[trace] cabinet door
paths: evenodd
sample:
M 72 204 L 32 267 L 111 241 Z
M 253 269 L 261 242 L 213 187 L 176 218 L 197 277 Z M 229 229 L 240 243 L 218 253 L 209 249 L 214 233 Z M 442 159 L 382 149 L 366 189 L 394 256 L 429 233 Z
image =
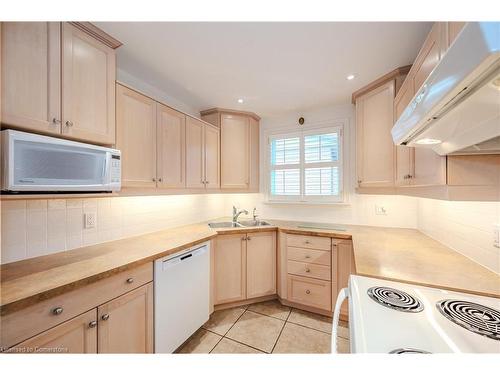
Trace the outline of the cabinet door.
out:
M 151 99 L 121 85 L 116 85 L 117 99 L 116 107 L 117 123 L 117 128 L 116 147 L 121 150 L 122 166 L 122 186 L 127 187 L 156 187 L 156 103 Z
M 395 147 L 391 135 L 391 129 L 393 125 L 394 101 L 394 81 L 391 81 L 384 85 L 359 98 L 356 102 L 356 144 L 358 185 L 361 187 L 380 187 L 393 186 L 394 182 L 394 159 Z
M 276 292 L 276 236 L 274 232 L 257 232 L 247 234 L 247 247 L 246 251 L 247 259 L 247 290 L 246 297 L 251 298 L 275 294 Z
M 186 188 L 205 188 L 204 169 L 204 123 L 191 117 L 187 117 L 186 122 Z
M 413 80 L 412 76 L 408 76 L 397 95 L 394 102 L 395 122 L 401 117 L 401 115 L 411 101 L 415 93 L 413 85 Z
M 415 147 L 414 150 L 414 172 L 410 180 L 410 184 L 413 186 L 440 185 L 446 185 L 446 156 L 441 156 L 434 152 L 433 150 L 419 147 Z
M 60 23 L 52 22 L 2 22 L 1 27 L 2 38 L 1 43 L 1 76 L 2 122 L 6 124 L 24 129 L 48 133 L 61 133 L 60 86 Z
M 186 116 L 181 113 L 161 104 L 157 104 L 157 167 L 158 187 L 169 188 L 183 188 L 185 185 L 185 126 Z
M 214 253 L 215 287 L 214 294 L 214 305 L 218 304 L 242 300 L 246 298 L 246 245 L 245 237 L 245 233 L 230 235 L 219 235 L 216 240 L 216 247 Z
M 9 351 L 16 353 L 53 353 L 57 354 L 64 353 L 97 353 L 97 322 L 96 309 L 87 312 L 65 322 L 36 336 L 21 343 Z
M 418 92 L 423 84 L 440 60 L 441 56 L 442 42 L 442 23 L 436 22 L 429 33 L 419 53 L 412 69 L 414 92 Z
M 260 141 L 260 125 L 258 121 L 251 117 L 249 118 L 250 126 L 250 184 L 249 189 L 252 191 L 259 192 L 259 179 Z
M 221 119 L 221 188 L 226 189 L 247 189 L 249 185 L 250 130 L 248 117 L 231 114 L 222 114 Z
M 333 266 L 332 273 L 337 275 L 336 280 L 332 280 L 332 290 L 338 289 L 337 291 L 332 293 L 332 310 L 335 305 L 338 293 L 342 288 L 346 288 L 348 285 L 349 276 L 355 273 L 355 268 L 354 255 L 352 241 L 348 240 L 334 240 L 333 245 L 332 258 L 332 265 L 336 264 L 337 267 Z M 341 314 L 348 316 L 348 303 L 346 300 L 341 307 Z
M 62 131 L 64 135 L 80 140 L 104 144 L 115 144 L 115 78 L 116 65 L 115 51 L 82 31 L 67 23 L 63 23 L 62 34 L 63 45 L 62 58 Z
M 396 169 L 395 184 L 398 186 L 405 186 L 410 184 L 410 178 L 413 174 L 413 168 L 414 150 L 412 147 L 402 146 L 396 146 Z
M 216 189 L 220 187 L 220 134 L 219 129 L 208 125 L 204 125 L 204 143 L 205 149 L 204 153 L 205 165 L 205 180 L 207 189 Z
M 99 330 L 98 335 L 98 341 L 99 353 L 153 353 L 153 284 L 149 283 L 126 294 L 98 307 Z

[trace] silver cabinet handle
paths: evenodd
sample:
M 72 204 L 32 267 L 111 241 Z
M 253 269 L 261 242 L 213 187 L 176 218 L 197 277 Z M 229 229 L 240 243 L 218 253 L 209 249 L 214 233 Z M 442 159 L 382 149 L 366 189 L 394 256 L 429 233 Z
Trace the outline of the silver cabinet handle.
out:
M 91 321 L 88 326 L 90 327 L 88 328 L 95 328 L 97 325 L 97 321 Z
M 61 120 L 56 119 L 58 118 L 53 118 L 52 121 L 53 124 L 60 124 L 61 122 Z
M 131 277 L 129 278 L 125 281 L 129 284 L 133 283 L 134 281 L 135 280 Z
M 71 127 L 74 125 L 73 122 L 68 120 L 68 121 L 65 122 L 66 126 Z
M 107 321 L 109 318 L 109 314 L 105 314 L 101 316 L 101 318 L 103 321 Z
M 63 310 L 64 311 L 62 307 L 57 307 L 52 310 L 53 315 L 58 315 L 62 314 Z
M 310 290 L 306 290 L 306 294 L 310 294 L 311 293 Z

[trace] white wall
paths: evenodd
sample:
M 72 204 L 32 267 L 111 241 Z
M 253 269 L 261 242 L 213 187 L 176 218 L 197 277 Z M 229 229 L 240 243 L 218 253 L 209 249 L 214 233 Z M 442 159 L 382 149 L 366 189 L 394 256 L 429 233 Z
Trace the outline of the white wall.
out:
M 219 194 L 212 195 L 191 195 L 136 197 L 123 197 L 80 199 L 2 201 L 1 206 L 1 263 L 7 263 L 23 259 L 54 253 L 79 247 L 160 230 L 215 218 L 224 215 L 224 196 Z M 96 228 L 84 229 L 84 216 L 86 212 L 96 213 L 97 217 Z
M 445 201 L 419 198 L 418 204 L 418 227 L 422 232 L 457 251 L 488 268 L 500 274 L 500 249 L 493 246 L 493 224 L 500 224 L 500 202 L 467 202 Z

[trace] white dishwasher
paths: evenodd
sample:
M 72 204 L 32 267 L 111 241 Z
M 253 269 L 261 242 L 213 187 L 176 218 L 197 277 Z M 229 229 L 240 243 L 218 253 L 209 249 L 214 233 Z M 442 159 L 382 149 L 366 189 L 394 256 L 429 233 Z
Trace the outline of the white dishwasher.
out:
M 155 261 L 154 276 L 154 310 L 155 353 L 172 353 L 188 338 L 209 319 L 209 278 L 210 273 L 209 250 L 210 243 L 206 243 L 193 247 L 179 255 L 170 256 Z

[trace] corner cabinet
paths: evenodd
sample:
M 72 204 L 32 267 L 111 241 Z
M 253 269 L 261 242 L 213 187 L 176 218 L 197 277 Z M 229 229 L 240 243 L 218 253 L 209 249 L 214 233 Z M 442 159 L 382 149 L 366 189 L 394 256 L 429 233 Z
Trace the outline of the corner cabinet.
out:
M 258 232 L 218 235 L 214 252 L 214 304 L 217 305 L 276 294 L 276 232 Z
M 201 112 L 201 118 L 220 129 L 220 148 L 221 152 L 220 183 L 221 190 L 240 192 L 257 192 L 259 189 L 259 124 L 260 118 L 253 113 L 226 109 L 214 108 Z
M 115 50 L 120 44 L 113 43 L 108 35 L 87 23 L 27 22 L 2 22 L 2 126 L 10 127 L 99 144 L 109 145 L 115 143 Z

